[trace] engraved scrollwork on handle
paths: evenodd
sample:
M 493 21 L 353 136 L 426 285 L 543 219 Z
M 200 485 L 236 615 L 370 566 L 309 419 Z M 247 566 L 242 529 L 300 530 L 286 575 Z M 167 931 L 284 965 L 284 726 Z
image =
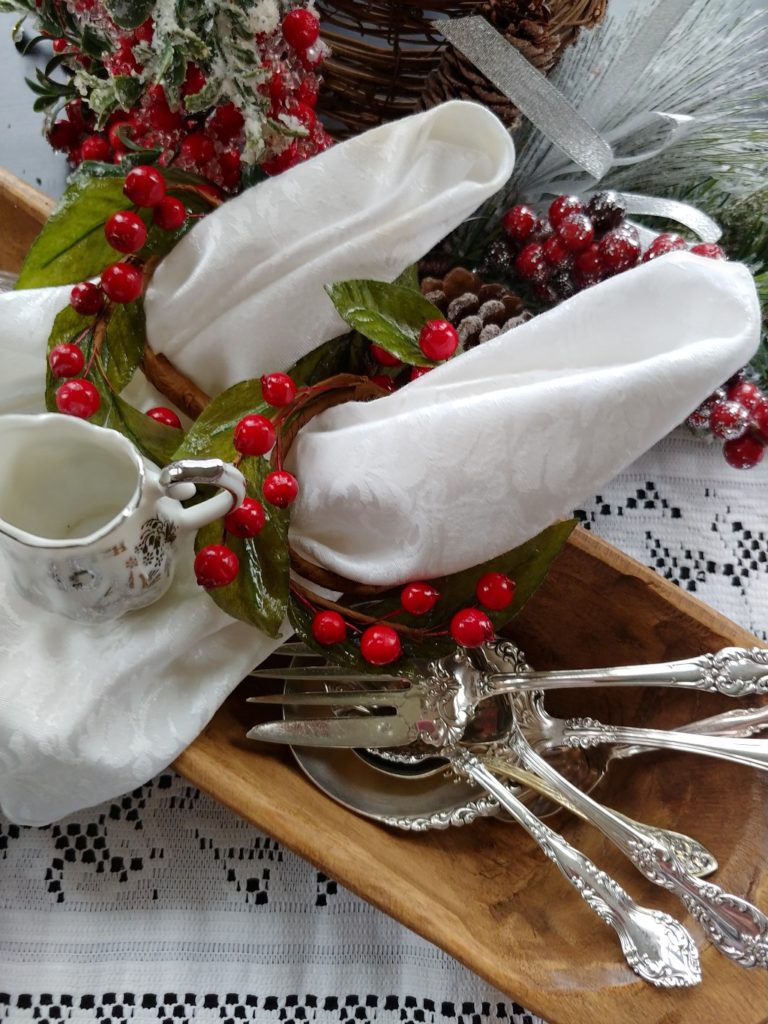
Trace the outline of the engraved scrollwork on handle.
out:
M 704 655 L 694 660 L 701 668 L 701 689 L 717 692 L 733 697 L 768 693 L 768 649 L 758 648 L 725 648 L 714 654 Z

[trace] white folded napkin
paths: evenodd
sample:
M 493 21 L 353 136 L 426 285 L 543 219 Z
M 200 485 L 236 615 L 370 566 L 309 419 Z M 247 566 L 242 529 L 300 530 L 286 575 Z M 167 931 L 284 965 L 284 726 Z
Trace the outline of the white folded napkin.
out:
M 329 410 L 306 427 L 292 451 L 302 493 L 294 514 L 293 539 L 307 554 L 357 579 L 393 582 L 440 574 L 477 563 L 531 535 L 641 453 L 751 355 L 758 341 L 759 310 L 750 275 L 740 266 L 675 254 L 591 289 L 550 313 L 441 367 L 392 396 L 364 406 Z M 282 368 L 341 328 L 321 284 L 356 275 L 390 280 L 497 189 L 512 168 L 512 145 L 499 123 L 480 106 L 452 103 L 349 141 L 232 201 L 199 224 L 158 269 L 146 306 L 151 342 L 210 393 L 248 376 Z M 60 620 L 27 604 L 10 590 L 3 562 L 0 570 L 0 803 L 7 815 L 23 824 L 42 824 L 135 787 L 169 763 L 196 735 L 246 670 L 268 654 L 275 642 L 222 614 L 191 579 L 191 553 L 163 601 L 112 623 L 90 626 Z M 0 343 L 11 369 L 0 382 L 0 412 L 42 409 L 43 353 L 52 316 L 66 301 L 68 288 L 0 296 Z

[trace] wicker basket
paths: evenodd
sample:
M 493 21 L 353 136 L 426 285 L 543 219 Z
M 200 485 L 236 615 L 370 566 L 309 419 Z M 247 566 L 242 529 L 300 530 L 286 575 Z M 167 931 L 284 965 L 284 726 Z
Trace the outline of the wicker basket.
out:
M 555 64 L 563 50 L 574 42 L 581 27 L 594 27 L 604 16 L 608 0 L 460 0 L 423 3 L 394 0 L 387 2 L 363 2 L 359 0 L 317 0 L 324 38 L 334 51 L 323 68 L 324 84 L 319 105 L 336 137 L 343 138 L 450 98 L 472 98 L 493 108 L 512 129 L 517 125 L 517 111 L 486 82 L 475 70 L 449 48 L 443 55 L 444 42 L 431 23 L 431 19 L 482 13 L 536 66 L 547 73 Z

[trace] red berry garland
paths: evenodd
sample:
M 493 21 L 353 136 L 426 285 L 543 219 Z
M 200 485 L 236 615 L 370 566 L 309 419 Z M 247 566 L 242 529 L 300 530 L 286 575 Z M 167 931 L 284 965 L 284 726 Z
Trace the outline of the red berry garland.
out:
M 476 647 L 493 638 L 494 632 L 492 623 L 485 613 L 477 609 L 469 608 L 458 611 L 453 617 L 450 626 L 450 633 L 455 642 L 466 647 Z
M 239 569 L 239 560 L 234 551 L 223 545 L 214 544 L 201 548 L 194 559 L 194 571 L 198 584 L 205 589 L 214 589 L 225 586 L 233 582 L 237 576 Z
M 290 405 L 296 399 L 297 389 L 296 384 L 286 373 L 276 372 L 261 377 L 262 394 L 265 401 L 274 407 L 282 407 Z
M 224 520 L 224 524 L 226 531 L 240 538 L 247 538 L 256 536 L 263 528 L 266 522 L 266 515 L 262 504 L 256 499 L 246 497 L 238 508 L 229 513 Z
M 85 359 L 82 351 L 77 345 L 65 343 L 56 346 L 50 351 L 48 359 L 52 375 L 58 378 L 69 378 L 78 376 L 83 370 Z
M 139 207 L 157 207 L 162 201 L 166 193 L 166 186 L 164 177 L 156 168 L 146 165 L 141 165 L 134 168 L 127 174 L 123 190 L 126 196 Z
M 413 582 L 404 587 L 401 593 L 401 605 L 406 612 L 417 616 L 426 614 L 432 610 L 439 599 L 439 593 L 431 584 L 424 582 Z
M 400 638 L 397 632 L 390 626 L 382 624 L 369 626 L 363 633 L 360 640 L 360 650 L 363 658 L 371 664 L 378 666 L 384 666 L 397 660 L 400 656 L 402 649 Z
M 141 218 L 135 213 L 131 211 L 118 211 L 110 216 L 106 221 L 104 230 L 106 239 L 110 246 L 122 253 L 129 254 L 136 252 L 145 245 L 147 237 L 147 229 Z
M 458 334 L 454 326 L 447 320 L 434 320 L 425 324 L 419 335 L 419 347 L 425 356 L 434 361 L 442 361 L 451 357 L 457 349 L 459 342 Z
M 509 576 L 496 572 L 490 572 L 481 577 L 476 586 L 476 594 L 478 601 L 490 610 L 502 610 L 508 607 L 514 599 L 516 584 Z
M 56 392 L 55 399 L 58 410 L 62 413 L 80 418 L 87 419 L 96 413 L 100 406 L 100 396 L 96 387 L 86 379 L 72 379 L 61 385 Z
M 80 314 L 86 316 L 98 315 L 102 311 L 104 303 L 104 294 L 99 286 L 91 282 L 86 281 L 75 285 L 70 294 L 70 304 Z
M 324 647 L 343 642 L 347 639 L 347 626 L 341 614 L 332 610 L 325 610 L 315 615 L 311 624 L 312 634 L 316 641 Z
M 101 287 L 108 298 L 113 302 L 120 304 L 130 303 L 138 299 L 142 291 L 143 276 L 140 268 L 128 263 L 118 262 L 106 268 L 101 275 Z
M 254 414 L 245 417 L 239 421 L 235 428 L 233 441 L 235 449 L 242 455 L 251 456 L 263 455 L 270 451 L 274 446 L 276 438 L 276 432 L 273 423 L 265 416 Z
M 178 416 L 172 409 L 165 407 L 154 407 L 146 411 L 147 416 L 164 425 L 178 429 L 182 429 L 182 423 Z
M 267 501 L 279 508 L 286 508 L 293 503 L 298 495 L 298 483 L 293 475 L 287 471 L 279 470 L 268 474 L 263 483 L 263 494 Z
M 153 210 L 153 222 L 164 231 L 175 231 L 182 227 L 186 221 L 187 213 L 185 206 L 180 200 L 167 194 Z

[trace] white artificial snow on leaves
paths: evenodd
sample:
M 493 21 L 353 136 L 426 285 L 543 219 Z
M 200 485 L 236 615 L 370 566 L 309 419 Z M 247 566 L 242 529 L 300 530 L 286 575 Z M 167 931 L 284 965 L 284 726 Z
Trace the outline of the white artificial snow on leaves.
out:
M 261 0 L 249 11 L 249 27 L 254 34 L 263 33 L 270 33 L 276 30 L 280 24 L 280 11 L 276 0 Z

